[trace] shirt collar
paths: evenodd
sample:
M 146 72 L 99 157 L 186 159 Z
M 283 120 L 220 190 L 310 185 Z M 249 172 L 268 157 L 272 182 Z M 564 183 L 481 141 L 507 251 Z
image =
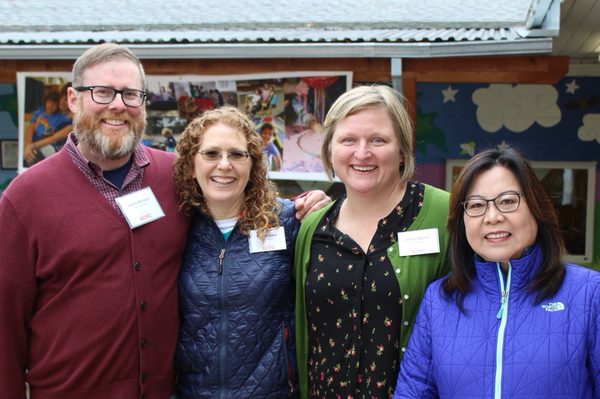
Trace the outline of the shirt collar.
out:
M 66 149 L 77 163 L 81 165 L 86 165 L 97 175 L 101 175 L 102 171 L 98 165 L 86 159 L 77 147 L 78 140 L 73 131 L 68 136 L 65 146 Z M 149 158 L 144 150 L 143 145 L 139 144 L 134 147 L 132 168 L 142 169 L 150 164 Z

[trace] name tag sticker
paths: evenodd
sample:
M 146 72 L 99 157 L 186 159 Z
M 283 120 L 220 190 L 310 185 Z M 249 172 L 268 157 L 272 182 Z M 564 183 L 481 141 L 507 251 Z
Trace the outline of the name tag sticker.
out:
M 138 191 L 116 198 L 117 205 L 118 205 L 131 229 L 133 229 L 158 219 L 164 217 L 165 215 L 150 187 L 147 187 Z
M 398 238 L 399 256 L 405 256 L 418 255 L 434 253 L 440 253 L 439 237 L 438 228 L 433 228 L 429 229 L 403 232 L 398 233 Z
M 284 227 L 280 226 L 279 228 L 269 230 L 266 236 L 264 241 L 260 240 L 255 229 L 250 231 L 249 244 L 250 252 L 253 253 L 270 251 L 281 250 L 286 249 L 286 244 Z

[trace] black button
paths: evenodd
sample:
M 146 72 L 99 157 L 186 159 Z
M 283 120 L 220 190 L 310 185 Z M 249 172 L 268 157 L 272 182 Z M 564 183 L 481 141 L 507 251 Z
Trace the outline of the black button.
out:
M 147 307 L 147 305 L 145 301 L 142 301 L 140 304 L 140 309 L 143 311 L 145 311 Z
M 146 373 L 142 372 L 140 376 L 140 382 L 143 383 L 145 382 L 147 377 Z
M 136 271 L 140 271 L 142 267 L 141 263 L 137 261 L 134 264 L 134 268 Z
M 146 397 L 144 393 L 143 392 L 140 396 L 140 399 L 146 399 Z
M 143 337 L 140 342 L 140 346 L 143 350 L 145 347 L 147 342 Z

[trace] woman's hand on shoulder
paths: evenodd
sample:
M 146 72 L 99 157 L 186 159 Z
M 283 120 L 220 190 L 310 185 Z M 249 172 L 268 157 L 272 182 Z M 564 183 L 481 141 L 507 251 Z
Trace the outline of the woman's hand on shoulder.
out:
M 312 191 L 305 192 L 291 199 L 294 201 L 296 212 L 296 219 L 301 220 L 309 213 L 315 211 L 322 208 L 328 204 L 332 201 L 330 197 L 325 194 L 322 190 L 310 190 Z

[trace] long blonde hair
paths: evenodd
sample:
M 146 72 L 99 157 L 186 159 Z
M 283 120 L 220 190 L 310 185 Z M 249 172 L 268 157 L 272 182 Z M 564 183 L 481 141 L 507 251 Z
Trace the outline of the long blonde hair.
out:
M 174 173 L 174 180 L 179 198 L 180 209 L 188 215 L 197 210 L 209 216 L 211 215 L 200 187 L 195 178 L 194 167 L 194 160 L 201 146 L 204 134 L 209 127 L 221 123 L 233 128 L 240 133 L 247 140 L 247 148 L 252 164 L 248 183 L 244 191 L 244 199 L 238 224 L 242 234 L 248 234 L 250 230 L 257 229 L 259 237 L 264 237 L 268 229 L 280 226 L 278 216 L 280 208 L 277 198 L 277 192 L 275 184 L 268 180 L 260 136 L 256 132 L 255 127 L 248 117 L 236 108 L 228 106 L 207 111 L 188 124 L 177 146 L 178 157 L 175 164 Z

